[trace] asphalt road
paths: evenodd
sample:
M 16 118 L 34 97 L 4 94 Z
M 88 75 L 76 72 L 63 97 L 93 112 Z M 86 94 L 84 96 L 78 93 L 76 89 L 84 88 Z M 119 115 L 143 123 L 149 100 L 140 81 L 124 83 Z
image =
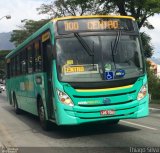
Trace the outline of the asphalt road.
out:
M 38 119 L 32 115 L 24 112 L 24 113 L 20 115 L 16 115 L 12 107 L 7 101 L 5 93 L 1 93 L 0 96 L 0 146 L 2 146 L 3 150 L 2 152 L 5 153 L 4 150 L 8 153 L 10 151 L 6 148 L 11 149 L 12 153 L 27 152 L 57 152 L 64 152 L 68 153 L 72 152 L 76 153 L 81 152 L 94 152 L 98 153 L 103 152 L 136 152 L 141 151 L 156 152 L 160 152 L 160 148 L 155 148 L 160 146 L 160 109 L 150 109 L 150 113 L 149 117 L 138 119 L 128 120 L 124 120 L 120 121 L 118 125 L 114 126 L 108 125 L 103 123 L 78 126 L 54 128 L 50 132 L 46 132 L 41 129 Z

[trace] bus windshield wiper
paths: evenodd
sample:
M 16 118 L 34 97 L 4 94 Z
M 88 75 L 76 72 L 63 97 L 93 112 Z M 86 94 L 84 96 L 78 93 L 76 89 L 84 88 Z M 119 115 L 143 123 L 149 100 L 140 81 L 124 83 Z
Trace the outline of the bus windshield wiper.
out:
M 86 42 L 78 33 L 74 33 L 74 35 L 78 40 L 85 50 L 89 56 L 94 56 L 94 53 L 90 48 Z
M 113 45 L 111 41 L 111 45 L 112 57 L 115 69 L 116 69 L 115 58 L 113 57 L 117 54 L 117 50 L 118 46 L 121 36 L 121 30 L 119 30 L 114 41 L 114 43 Z
M 92 57 L 92 61 L 93 69 L 94 71 L 94 62 L 95 64 L 94 59 L 94 41 L 93 44 L 93 49 L 92 51 L 86 42 L 78 33 L 74 33 L 74 35 L 78 40 L 83 47 L 85 51 L 86 51 L 88 55 Z

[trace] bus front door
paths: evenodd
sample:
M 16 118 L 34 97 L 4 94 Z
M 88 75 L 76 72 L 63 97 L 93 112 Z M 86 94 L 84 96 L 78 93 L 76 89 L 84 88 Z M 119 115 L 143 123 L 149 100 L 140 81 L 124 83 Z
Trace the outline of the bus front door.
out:
M 47 42 L 43 42 L 42 46 L 43 54 L 43 63 L 44 71 L 46 74 L 45 84 L 47 84 L 47 88 L 45 95 L 46 93 L 46 104 L 48 113 L 48 117 L 52 119 L 54 119 L 54 112 L 53 103 L 54 95 L 52 83 L 52 59 L 53 61 L 52 46 L 50 40 L 45 41 Z

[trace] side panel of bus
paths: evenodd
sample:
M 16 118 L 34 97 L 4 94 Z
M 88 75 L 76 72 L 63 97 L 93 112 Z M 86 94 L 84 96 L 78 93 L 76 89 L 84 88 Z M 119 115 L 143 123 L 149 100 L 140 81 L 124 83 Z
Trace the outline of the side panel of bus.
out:
M 53 95 L 52 91 L 53 91 L 51 84 L 52 80 L 52 50 L 50 30 L 46 30 L 37 38 L 24 47 L 16 54 L 11 57 L 11 62 L 7 64 L 9 65 L 8 70 L 9 70 L 11 74 L 10 75 L 6 81 L 7 87 L 7 91 L 10 103 L 13 104 L 13 98 L 15 95 L 19 108 L 35 115 L 38 115 L 38 98 L 41 98 L 43 102 L 44 108 L 45 106 L 46 118 L 48 119 L 53 117 L 54 116 L 53 105 Z M 50 35 L 47 39 L 43 40 L 43 35 L 47 34 L 46 33 Z

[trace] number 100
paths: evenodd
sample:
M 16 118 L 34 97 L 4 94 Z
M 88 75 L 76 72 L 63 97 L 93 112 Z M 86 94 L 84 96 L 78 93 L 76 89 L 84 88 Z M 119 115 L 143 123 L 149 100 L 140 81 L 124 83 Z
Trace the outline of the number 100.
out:
M 65 31 L 69 31 L 78 30 L 79 29 L 79 25 L 78 22 L 66 22 L 64 23 L 65 27 Z

